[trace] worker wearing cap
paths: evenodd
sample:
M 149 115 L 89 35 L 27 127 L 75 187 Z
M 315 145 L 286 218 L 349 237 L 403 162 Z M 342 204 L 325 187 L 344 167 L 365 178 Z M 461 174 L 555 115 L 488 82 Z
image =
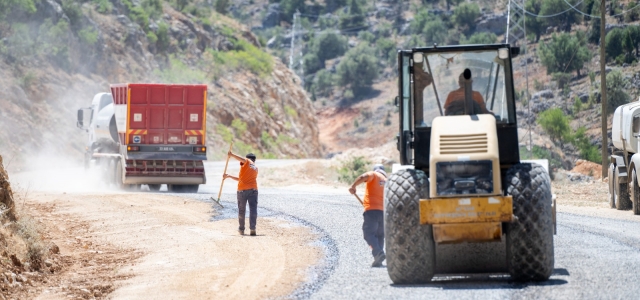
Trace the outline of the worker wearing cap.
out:
M 383 200 L 384 187 L 387 175 L 382 164 L 375 164 L 372 170 L 359 176 L 349 189 L 350 194 L 356 194 L 356 188 L 359 184 L 366 183 L 365 193 L 363 200 L 364 212 L 363 214 L 364 220 L 362 228 L 365 240 L 372 250 L 372 254 L 374 257 L 374 261 L 371 267 L 380 267 L 386 257 L 383 249 L 384 245 Z
M 237 197 L 238 205 L 238 216 L 239 226 L 238 231 L 240 235 L 244 235 L 245 225 L 246 206 L 248 201 L 250 212 L 249 228 L 251 236 L 256 236 L 256 230 L 257 214 L 258 194 L 257 181 L 258 169 L 255 164 L 256 156 L 252 153 L 247 154 L 245 158 L 242 157 L 229 151 L 228 156 L 240 161 L 240 169 L 238 177 L 227 174 L 223 174 L 224 179 L 229 178 L 238 181 Z

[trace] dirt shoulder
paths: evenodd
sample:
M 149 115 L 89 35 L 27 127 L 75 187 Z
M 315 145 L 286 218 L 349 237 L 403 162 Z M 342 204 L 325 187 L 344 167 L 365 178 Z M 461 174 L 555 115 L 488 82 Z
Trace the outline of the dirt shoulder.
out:
M 186 198 L 151 193 L 115 194 L 58 194 L 30 193 L 24 203 L 24 210 L 37 217 L 42 226 L 45 243 L 59 247 L 59 255 L 53 255 L 48 264 L 56 267 L 52 275 L 49 270 L 14 289 L 8 298 L 23 299 L 102 298 L 107 296 L 116 298 L 195 299 L 256 299 L 282 297 L 291 293 L 305 280 L 308 267 L 317 263 L 323 254 L 321 249 L 310 244 L 316 239 L 307 227 L 294 226 L 276 218 L 259 218 L 258 236 L 238 236 L 236 219 L 211 221 L 214 210 L 210 204 Z

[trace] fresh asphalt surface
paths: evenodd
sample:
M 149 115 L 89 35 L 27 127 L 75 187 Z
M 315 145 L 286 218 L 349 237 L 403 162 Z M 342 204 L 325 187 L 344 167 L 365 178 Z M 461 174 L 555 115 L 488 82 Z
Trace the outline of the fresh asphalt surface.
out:
M 557 233 L 554 237 L 555 249 L 555 269 L 549 281 L 537 283 L 514 283 L 506 274 L 488 274 L 457 276 L 445 276 L 437 275 L 432 283 L 420 285 L 394 285 L 390 279 L 385 268 L 371 268 L 372 257 L 369 249 L 362 237 L 362 207 L 346 190 L 342 193 L 259 188 L 258 233 L 260 229 L 260 217 L 268 216 L 279 217 L 311 228 L 321 236 L 317 243 L 325 249 L 325 256 L 320 264 L 311 268 L 307 282 L 289 298 L 316 299 L 640 299 L 640 219 L 636 222 L 584 216 L 558 212 Z M 224 162 L 207 163 L 208 184 L 202 186 L 198 194 L 183 195 L 206 201 L 218 195 Z M 229 181 L 224 186 L 221 198 L 224 208 L 218 218 L 236 218 L 237 212 L 234 181 Z M 296 165 L 302 161 L 271 161 L 261 160 L 258 167 Z M 228 173 L 237 174 L 237 162 L 231 160 Z

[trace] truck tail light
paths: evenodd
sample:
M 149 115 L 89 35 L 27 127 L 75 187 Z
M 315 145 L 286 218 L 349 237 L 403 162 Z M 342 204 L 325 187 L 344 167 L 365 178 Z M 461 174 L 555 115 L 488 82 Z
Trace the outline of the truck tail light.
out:
M 206 151 L 206 147 L 194 147 L 193 150 L 194 152 L 198 152 L 205 153 Z
M 129 151 L 138 151 L 140 150 L 139 146 L 128 146 L 127 149 Z

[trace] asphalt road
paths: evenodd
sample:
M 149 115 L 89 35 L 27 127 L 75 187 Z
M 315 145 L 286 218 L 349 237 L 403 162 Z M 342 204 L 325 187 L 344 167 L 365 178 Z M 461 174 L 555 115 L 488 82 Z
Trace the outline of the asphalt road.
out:
M 280 216 L 313 228 L 320 236 L 318 243 L 325 248 L 326 257 L 319 265 L 312 268 L 308 281 L 291 298 L 331 299 L 551 299 L 640 299 L 640 216 L 637 222 L 585 216 L 558 212 L 557 234 L 554 238 L 555 248 L 555 269 L 549 281 L 537 283 L 515 283 L 505 274 L 484 274 L 461 276 L 449 276 L 437 275 L 432 283 L 421 285 L 394 285 L 388 277 L 386 268 L 370 268 L 372 258 L 368 247 L 362 237 L 362 207 L 346 190 L 339 194 L 320 190 L 304 192 L 282 189 L 260 188 L 258 216 Z M 200 192 L 190 196 L 207 202 L 210 196 L 217 196 L 223 165 L 219 162 L 207 163 L 210 184 L 202 186 Z M 235 182 L 225 184 L 221 200 L 225 207 L 220 217 L 236 218 L 237 212 L 235 205 Z M 281 161 L 278 165 L 294 164 L 300 161 Z M 264 167 L 272 162 L 261 161 L 260 166 Z M 237 168 L 236 163 L 230 165 L 229 172 Z
M 554 238 L 555 248 L 555 269 L 549 281 L 537 283 L 513 283 L 506 274 L 481 274 L 469 276 L 436 276 L 432 283 L 421 285 L 393 285 L 385 268 L 370 268 L 372 260 L 369 248 L 362 237 L 362 208 L 355 198 L 346 191 L 325 190 L 319 189 L 306 191 L 268 188 L 260 188 L 258 216 L 278 216 L 311 228 L 320 235 L 317 244 L 324 248 L 325 256 L 321 263 L 311 268 L 306 282 L 289 297 L 300 299 L 640 299 L 640 215 L 637 222 L 567 213 L 558 213 L 557 234 Z M 211 197 L 217 197 L 225 162 L 207 162 L 208 184 L 202 185 L 198 194 L 179 194 L 213 204 Z M 38 173 L 42 178 L 36 181 L 40 188 L 48 187 L 55 191 L 70 191 L 69 176 L 79 174 L 76 169 L 65 172 L 56 169 L 55 176 L 45 172 Z M 224 185 L 221 200 L 225 207 L 217 218 L 236 218 L 236 182 L 230 181 Z M 304 163 L 298 160 L 261 160 L 258 167 L 283 166 Z M 75 192 L 90 191 L 95 192 L 95 187 L 79 180 L 77 186 L 73 187 Z M 237 174 L 238 162 L 230 162 L 228 172 Z M 35 175 L 26 173 L 13 176 L 12 180 Z M 30 183 L 26 181 L 20 186 L 28 192 Z M 621 210 L 620 214 L 632 214 Z

